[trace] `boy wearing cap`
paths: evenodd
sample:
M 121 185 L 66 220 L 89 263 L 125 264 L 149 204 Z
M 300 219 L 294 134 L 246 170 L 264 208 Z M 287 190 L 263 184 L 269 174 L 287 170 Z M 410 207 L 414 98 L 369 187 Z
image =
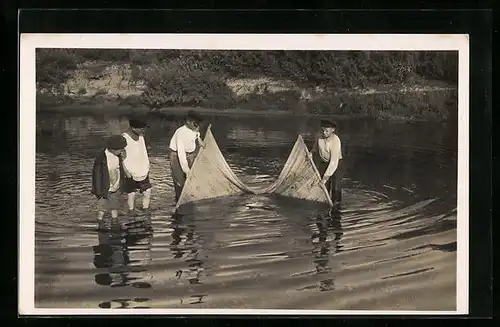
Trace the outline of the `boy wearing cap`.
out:
M 127 195 L 128 210 L 130 214 L 135 214 L 135 195 L 137 191 L 143 194 L 143 210 L 148 212 L 150 203 L 151 189 L 152 186 L 149 179 L 149 172 L 150 164 L 144 136 L 147 125 L 143 120 L 136 118 L 129 119 L 129 129 L 121 135 L 125 138 L 127 144 L 125 148 L 126 156 L 123 162 L 124 171 L 126 175 L 123 186 L 123 190 Z
M 96 196 L 98 200 L 98 217 L 99 222 L 102 220 L 106 211 L 110 211 L 113 219 L 118 218 L 118 209 L 120 209 L 120 189 L 122 185 L 124 174 L 122 162 L 126 155 L 125 152 L 126 140 L 120 135 L 114 135 L 108 139 L 106 148 L 97 155 L 93 166 L 92 179 L 92 194 Z
M 189 173 L 197 153 L 197 141 L 201 148 L 205 146 L 202 140 L 201 141 L 199 127 L 203 119 L 197 112 L 190 110 L 187 115 L 184 125 L 178 128 L 171 139 L 169 148 L 170 152 L 170 160 L 171 172 L 174 184 L 175 196 L 175 201 L 177 202 L 179 198 L 187 176 Z
M 312 158 L 322 178 L 321 182 L 326 186 L 334 205 L 334 208 L 340 208 L 340 204 L 342 196 L 342 192 L 340 183 L 343 176 L 342 151 L 341 141 L 335 132 L 337 127 L 335 123 L 329 120 L 322 119 L 320 137 L 315 142 L 311 151 Z

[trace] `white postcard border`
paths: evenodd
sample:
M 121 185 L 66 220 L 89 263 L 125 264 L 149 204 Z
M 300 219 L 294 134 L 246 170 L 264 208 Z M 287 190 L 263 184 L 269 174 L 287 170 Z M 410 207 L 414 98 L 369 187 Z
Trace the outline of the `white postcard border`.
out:
M 469 145 L 469 36 L 464 34 L 302 34 L 21 34 L 19 70 L 20 81 L 19 142 L 19 251 L 18 270 L 19 274 L 18 309 L 20 315 L 107 315 L 112 314 L 149 315 L 229 315 L 421 315 L 440 315 L 467 314 L 469 309 Z M 458 162 L 457 219 L 457 311 L 360 311 L 318 310 L 253 310 L 207 309 L 55 309 L 35 308 L 34 294 L 35 286 L 35 169 L 36 107 L 35 52 L 36 48 L 89 48 L 128 49 L 210 49 L 227 50 L 231 49 L 246 50 L 387 50 L 397 51 L 412 50 L 455 50 L 459 51 Z

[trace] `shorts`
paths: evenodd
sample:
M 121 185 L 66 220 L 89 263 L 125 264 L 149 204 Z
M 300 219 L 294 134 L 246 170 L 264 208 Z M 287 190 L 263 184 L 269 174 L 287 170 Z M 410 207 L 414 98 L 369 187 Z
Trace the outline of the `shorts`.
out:
M 98 210 L 107 212 L 105 211 L 117 210 L 121 209 L 122 201 L 122 197 L 120 192 L 114 192 L 108 194 L 108 198 L 106 199 L 102 198 L 98 200 Z
M 140 181 L 136 181 L 131 178 L 129 178 L 125 177 L 122 187 L 122 191 L 125 193 L 131 193 L 139 191 L 141 193 L 142 193 L 151 188 L 152 186 L 149 179 L 149 174 L 144 180 Z

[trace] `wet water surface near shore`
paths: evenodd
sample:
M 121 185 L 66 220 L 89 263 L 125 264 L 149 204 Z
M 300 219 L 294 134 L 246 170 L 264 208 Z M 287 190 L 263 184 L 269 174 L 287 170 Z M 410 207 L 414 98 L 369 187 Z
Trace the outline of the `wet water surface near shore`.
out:
M 245 196 L 201 202 L 185 215 L 173 215 L 174 201 L 167 151 L 170 138 L 179 122 L 158 118 L 150 118 L 147 139 L 151 163 L 152 201 L 151 216 L 139 215 L 136 222 L 122 213 L 121 218 L 130 222 L 127 229 L 113 228 L 106 232 L 98 231 L 96 223 L 96 201 L 90 193 L 92 164 L 95 156 L 103 147 L 105 137 L 122 131 L 128 125 L 124 117 L 102 116 L 68 116 L 52 114 L 37 114 L 35 252 L 35 307 L 110 308 L 193 308 L 263 309 L 436 310 L 456 310 L 456 215 L 457 133 L 455 127 L 441 124 L 349 121 L 340 122 L 340 136 L 344 143 L 348 169 L 344 181 L 344 202 L 342 210 L 331 217 L 314 204 L 262 196 Z M 287 117 L 211 117 L 212 130 L 222 152 L 235 173 L 248 185 L 267 185 L 277 178 L 297 137 L 300 132 L 310 147 L 318 121 Z

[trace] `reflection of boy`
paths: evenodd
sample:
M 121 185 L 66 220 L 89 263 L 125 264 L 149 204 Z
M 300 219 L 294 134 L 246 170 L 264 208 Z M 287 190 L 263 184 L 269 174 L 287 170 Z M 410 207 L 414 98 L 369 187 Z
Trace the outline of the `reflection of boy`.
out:
M 321 120 L 321 135 L 314 144 L 311 152 L 313 160 L 322 178 L 321 182 L 324 183 L 334 204 L 334 207 L 339 207 L 342 198 L 341 181 L 343 176 L 342 153 L 341 142 L 339 138 L 335 133 L 337 127 L 335 123 L 329 120 Z
M 203 148 L 204 144 L 200 137 L 199 126 L 202 121 L 202 117 L 194 111 L 190 110 L 187 115 L 185 124 L 176 130 L 170 142 L 170 159 L 171 171 L 174 184 L 175 196 L 175 201 L 177 202 L 179 198 L 187 176 L 189 174 L 197 152 L 197 142 Z
M 96 268 L 104 269 L 108 272 L 101 272 L 94 277 L 97 284 L 114 287 L 127 285 L 128 279 L 127 272 L 122 268 L 129 264 L 130 260 L 125 236 L 124 238 L 122 234 L 112 233 L 98 233 L 99 245 L 93 247 L 94 255 L 93 263 Z
M 92 181 L 92 193 L 98 198 L 98 221 L 102 220 L 106 211 L 110 211 L 112 218 L 117 218 L 120 207 L 120 189 L 122 185 L 124 174 L 122 161 L 126 155 L 124 149 L 126 145 L 125 139 L 120 135 L 116 135 L 109 138 L 107 144 L 106 148 L 99 153 L 96 158 L 93 166 Z
M 135 213 L 135 195 L 137 191 L 143 194 L 143 209 L 147 211 L 149 209 L 151 192 L 151 188 L 152 186 L 149 179 L 149 174 L 150 164 L 147 150 L 144 138 L 145 130 L 147 124 L 143 121 L 139 119 L 129 119 L 130 128 L 121 135 L 125 138 L 127 144 L 125 148 L 127 155 L 123 162 L 125 172 L 126 176 L 123 187 L 124 192 L 128 194 L 128 208 L 130 213 Z
M 140 276 L 128 277 L 132 270 L 125 267 L 134 267 L 134 272 L 143 272 L 147 274 L 146 266 L 150 259 L 151 234 L 145 233 L 124 233 L 120 230 L 106 232 L 98 232 L 98 245 L 92 247 L 94 252 L 93 261 L 95 267 L 101 269 L 107 269 L 95 275 L 95 282 L 100 285 L 104 285 L 116 287 L 129 285 L 131 280 L 137 280 Z M 136 281 L 130 284 L 136 287 L 141 287 L 146 288 L 151 286 L 149 283 Z M 141 261 L 137 256 L 143 253 L 146 259 Z M 143 246 L 135 247 L 133 250 L 128 248 L 140 244 L 146 245 L 142 251 Z

